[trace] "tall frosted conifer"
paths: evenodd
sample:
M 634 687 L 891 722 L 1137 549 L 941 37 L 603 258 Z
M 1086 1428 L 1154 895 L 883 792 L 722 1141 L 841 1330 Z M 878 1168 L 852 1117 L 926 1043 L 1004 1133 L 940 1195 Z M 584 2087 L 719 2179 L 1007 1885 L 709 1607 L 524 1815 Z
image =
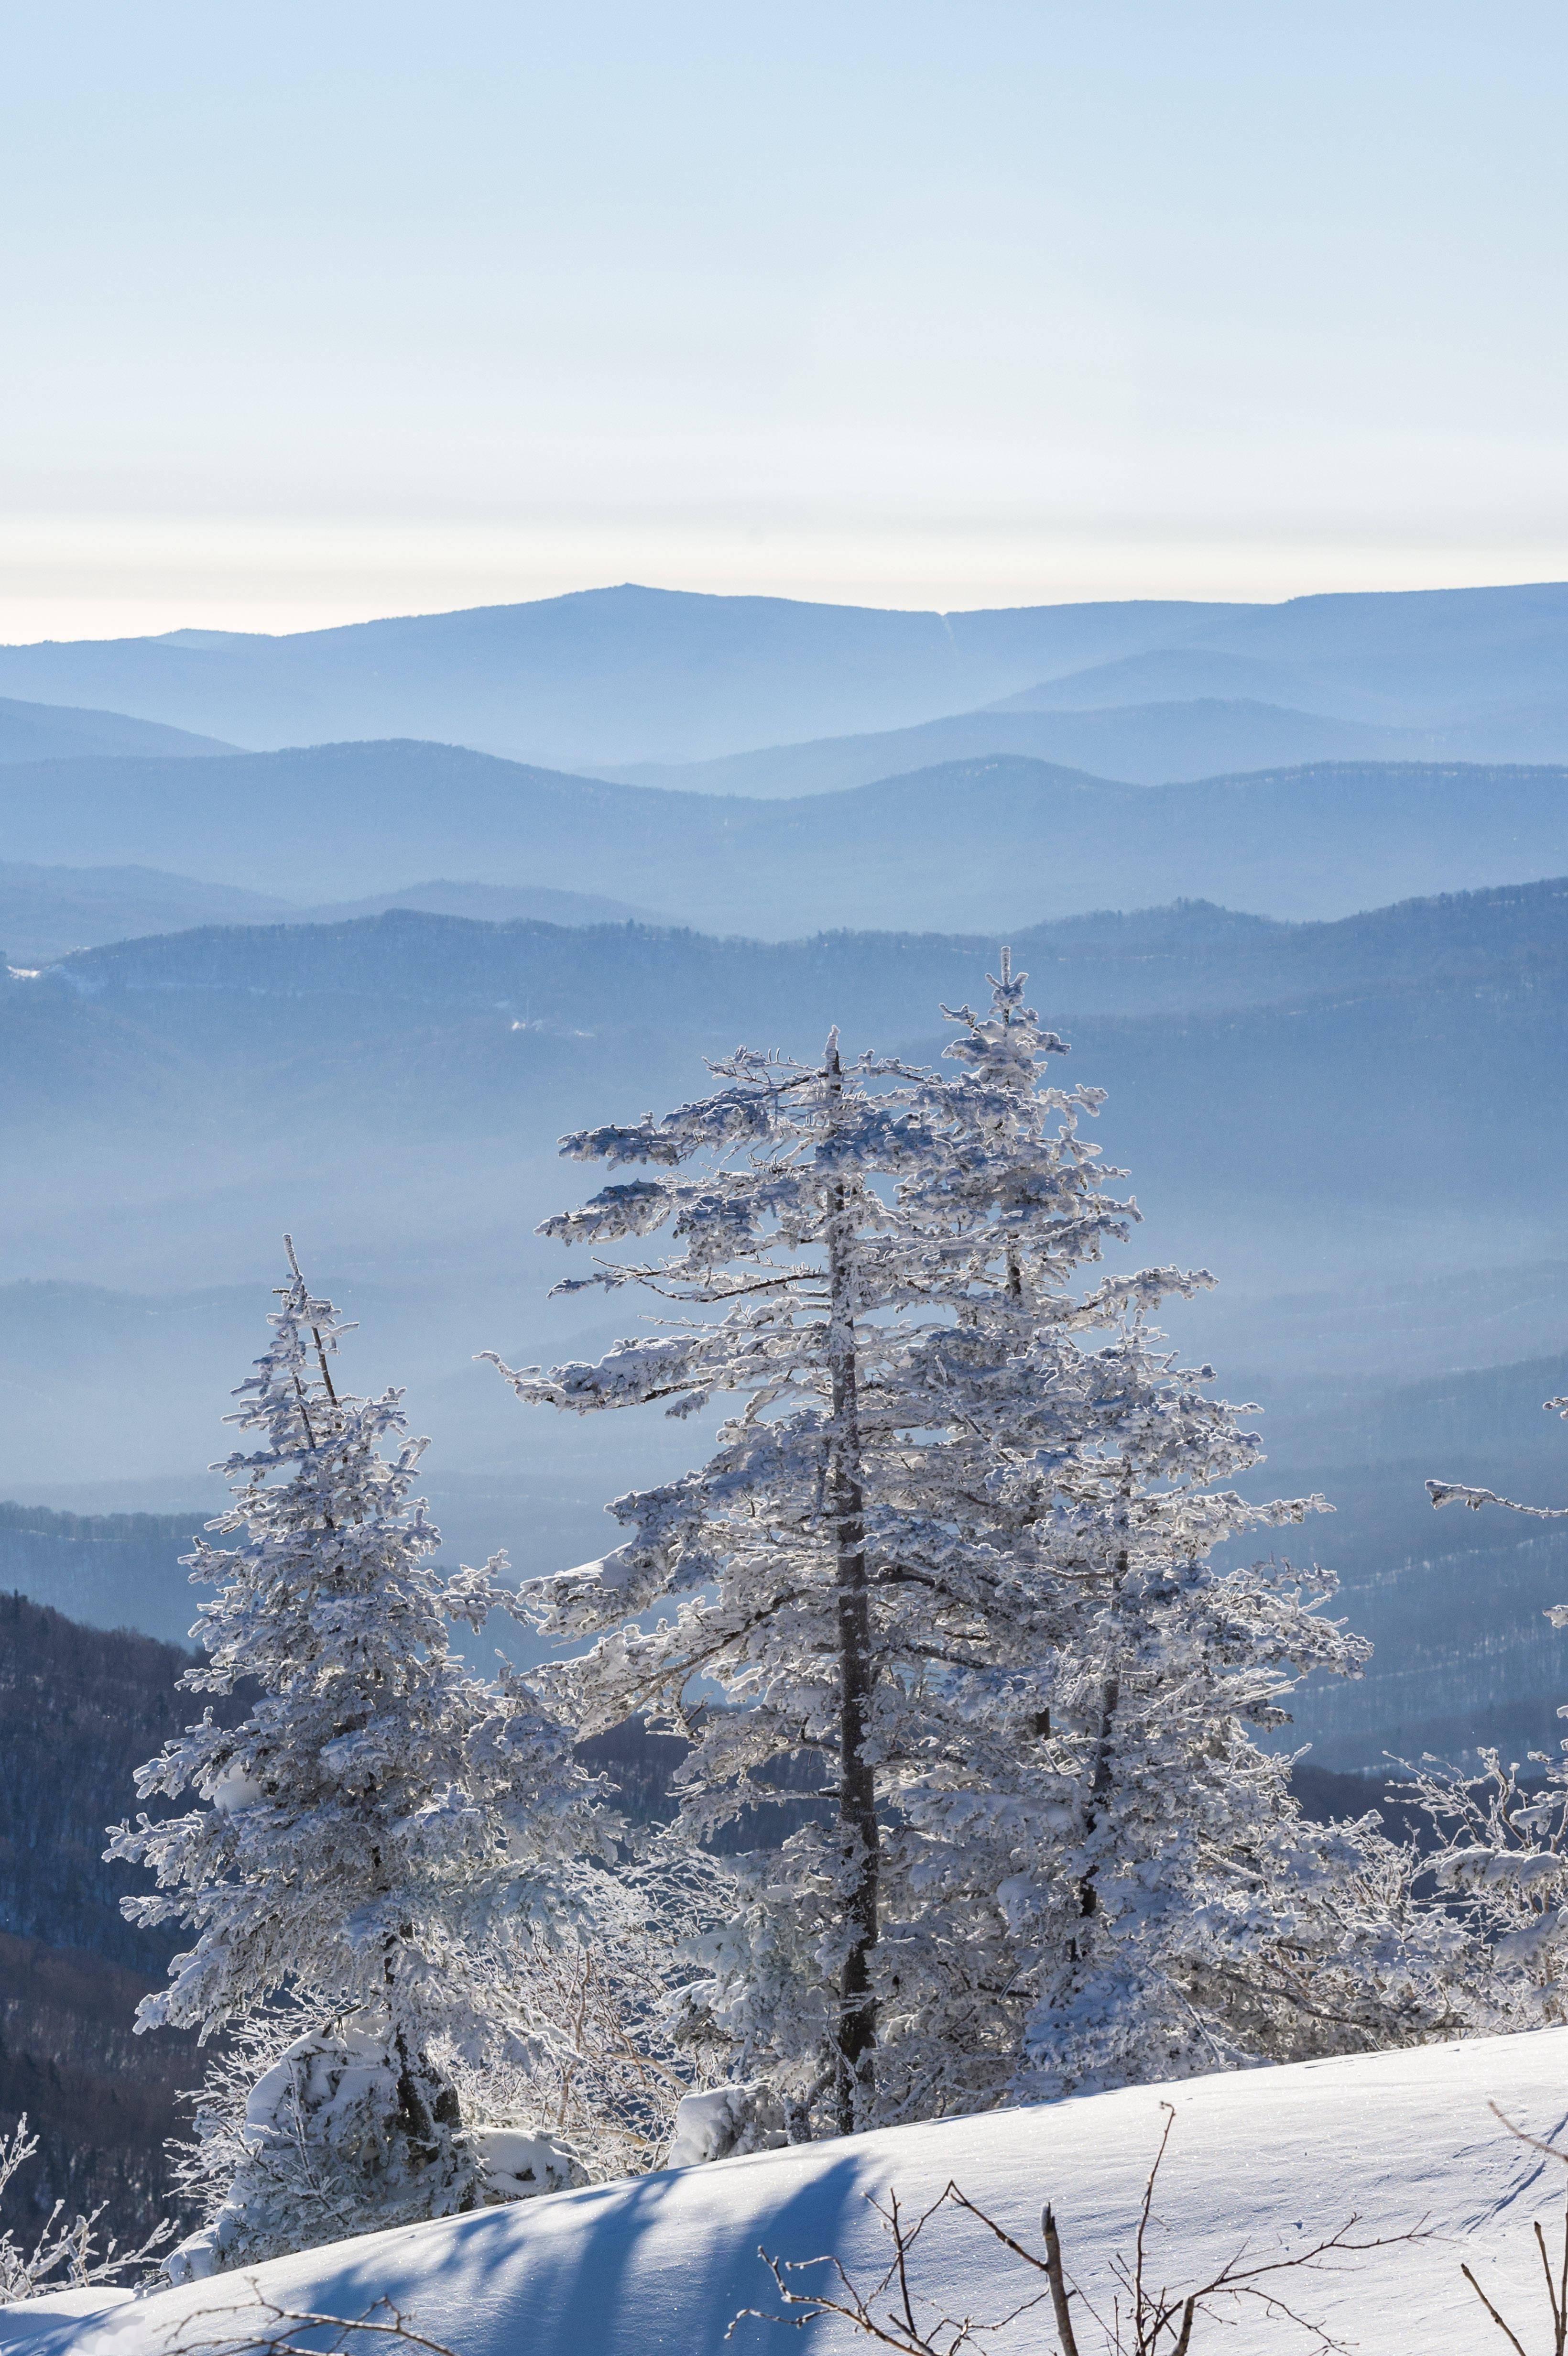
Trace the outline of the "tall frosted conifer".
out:
M 1147 1982 L 1176 1968 L 1148 1923 L 1176 1922 L 1175 1890 L 1111 1959 L 1093 1917 L 1119 1922 L 1141 1867 L 1225 1839 L 1226 1780 L 1235 1779 L 1259 1859 L 1258 1817 L 1293 1815 L 1281 1774 L 1260 1774 L 1239 1719 L 1277 1717 L 1278 1690 L 1307 1665 L 1352 1666 L 1355 1651 L 1284 1576 L 1255 1579 L 1243 1601 L 1201 1564 L 1213 1543 L 1261 1523 L 1299 1519 L 1300 1505 L 1252 1507 L 1207 1485 L 1255 1460 L 1256 1443 L 1144 1335 L 1144 1312 L 1211 1280 L 1165 1269 L 1109 1278 L 1077 1294 L 1072 1282 L 1138 1214 L 1111 1196 L 1077 1121 L 1104 1094 L 1045 1085 L 1040 1068 L 1063 1044 L 1040 1026 L 1005 954 L 988 1012 L 957 1011 L 950 1076 L 867 1054 L 846 1065 L 835 1033 L 817 1065 L 741 1050 L 712 1067 L 718 1093 L 665 1116 L 565 1139 L 568 1156 L 647 1168 L 540 1229 L 570 1245 L 620 1246 L 669 1228 L 668 1257 L 610 1262 L 559 1289 L 647 1287 L 676 1312 L 667 1331 L 618 1344 L 601 1362 L 506 1373 L 520 1398 L 582 1413 L 660 1399 L 677 1416 L 726 1396 L 735 1403 L 706 1467 L 612 1505 L 631 1537 L 604 1560 L 542 1583 L 541 1619 L 558 1638 L 597 1641 L 569 1674 L 584 1730 L 645 1711 L 693 1740 L 680 1780 L 684 1823 L 699 1837 L 776 1789 L 777 1770 L 804 1754 L 820 1761 L 832 1815 L 736 1867 L 736 1914 L 689 2001 L 688 2023 L 739 2072 L 765 2072 L 793 2102 L 793 2133 L 949 2111 L 997 2100 L 1024 2070 L 1103 2077 L 1138 2043 L 1083 2017 L 1173 2008 Z M 1184 1663 L 1181 1738 L 1151 1721 L 1167 1640 Z M 1191 1819 L 1183 1778 L 1203 1758 Z M 1051 2021 L 1072 2020 L 1071 2062 Z
M 530 2016 L 528 1941 L 571 1933 L 606 1822 L 558 1726 L 518 1677 L 494 1687 L 472 1677 L 448 1648 L 448 1622 L 480 1627 L 490 1609 L 514 1601 L 487 1569 L 445 1573 L 433 1558 L 440 1537 L 410 1494 L 424 1441 L 409 1439 L 399 1390 L 364 1400 L 338 1390 L 330 1365 L 344 1331 L 329 1301 L 310 1296 L 289 1245 L 290 1273 L 270 1348 L 240 1390 L 233 1422 L 260 1439 L 224 1465 L 237 1495 L 217 1530 L 240 1535 L 229 1547 L 197 1541 L 192 1579 L 218 1589 L 193 1629 L 208 1657 L 181 1681 L 191 1690 L 227 1694 L 254 1679 L 260 1697 L 238 1727 L 201 1720 L 137 1773 L 140 1794 L 195 1793 L 203 1804 L 175 1819 L 119 1827 L 109 1853 L 154 1869 L 156 1892 L 122 1901 L 138 1923 L 180 1922 L 197 1933 L 164 1989 L 143 1999 L 136 2026 L 213 2029 L 251 2019 L 281 1997 L 295 2008 L 299 2040 L 255 2089 L 234 2187 L 196 2266 L 237 2264 L 336 2233 L 471 2206 L 486 2193 L 443 2051 L 477 2057 L 498 2042 L 521 2050 L 549 2024 Z

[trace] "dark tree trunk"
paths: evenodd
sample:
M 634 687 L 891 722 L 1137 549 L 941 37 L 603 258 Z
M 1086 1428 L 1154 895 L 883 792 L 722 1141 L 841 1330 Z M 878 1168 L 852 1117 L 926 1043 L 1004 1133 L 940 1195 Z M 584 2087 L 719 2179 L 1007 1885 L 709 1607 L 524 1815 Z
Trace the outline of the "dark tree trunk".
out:
M 865 1752 L 874 1676 L 868 1587 L 847 1188 L 837 1180 L 830 1193 L 827 1245 L 830 1310 L 828 1344 L 833 1425 L 828 1501 L 834 1528 L 840 1696 L 839 1827 L 851 1878 L 845 1918 L 849 1943 L 841 1965 L 837 2037 L 835 2110 L 839 2133 L 853 2133 L 864 2122 L 873 2088 L 877 2015 L 869 1966 L 878 1937 L 880 1843 L 874 1770 Z M 836 1040 L 829 1047 L 829 1071 L 837 1076 L 838 1061 Z
M 1113 1668 L 1104 1680 L 1085 1828 L 1086 1835 L 1093 1830 L 1111 1782 L 1114 1723 L 1119 1702 L 1119 1676 Z M 1097 1912 L 1097 1893 L 1094 1869 L 1091 1869 L 1079 1883 L 1080 1916 L 1088 1918 Z
M 1120 1677 L 1114 1655 L 1107 1663 L 1103 1685 L 1084 1828 L 1085 1839 L 1095 1829 L 1110 1790 L 1114 1767 L 1115 1723 L 1120 1698 Z M 1116 1561 L 1115 1595 L 1118 1612 L 1130 1565 L 1130 1522 L 1133 1476 L 1129 1464 L 1124 1468 L 1120 1517 L 1124 1536 Z M 1080 1915 L 1086 1920 L 1097 1912 L 1096 1869 L 1092 1867 L 1079 1883 Z

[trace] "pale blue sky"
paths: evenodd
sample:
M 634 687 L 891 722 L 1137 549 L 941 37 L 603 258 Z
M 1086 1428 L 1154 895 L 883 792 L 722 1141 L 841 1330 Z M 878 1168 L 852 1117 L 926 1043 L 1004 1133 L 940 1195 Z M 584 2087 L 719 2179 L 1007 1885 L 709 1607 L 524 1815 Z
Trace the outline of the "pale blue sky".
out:
M 944 607 L 1142 593 L 1277 596 L 1302 590 L 1568 576 L 1567 14 L 1560 5 L 591 5 L 172 0 L 0 1 L 0 637 L 79 636 L 190 625 L 271 628 L 542 594 L 614 580 Z

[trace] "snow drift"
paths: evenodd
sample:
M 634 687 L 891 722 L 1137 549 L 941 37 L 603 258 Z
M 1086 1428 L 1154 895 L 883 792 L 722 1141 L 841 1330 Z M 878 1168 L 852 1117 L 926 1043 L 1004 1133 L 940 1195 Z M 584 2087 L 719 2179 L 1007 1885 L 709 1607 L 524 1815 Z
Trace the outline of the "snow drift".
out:
M 950 2178 L 1034 2248 L 1042 2201 L 1054 2202 L 1073 2275 L 1097 2302 L 1108 2290 L 1110 2260 L 1127 2244 L 1168 2100 L 1177 2116 L 1157 2198 L 1153 2264 L 1171 2286 L 1214 2271 L 1243 2242 L 1262 2257 L 1301 2249 L 1359 2216 L 1360 2239 L 1397 2234 L 1424 2222 L 1430 2235 L 1288 2279 L 1291 2303 L 1363 2356 L 1467 2356 L 1500 2339 L 1459 2273 L 1464 2262 L 1533 2345 L 1544 2307 L 1531 2222 L 1560 2219 L 1568 2172 L 1510 2137 L 1488 2104 L 1543 2136 L 1568 2126 L 1568 2029 L 1526 2036 L 1219 2076 L 880 2133 L 675 2170 L 363 2238 L 135 2301 L 112 2293 L 67 2294 L 0 2313 L 0 2349 L 44 2356 L 151 2356 L 237 2344 L 255 2329 L 257 2303 L 352 2318 L 389 2297 L 414 2329 L 464 2356 L 718 2356 L 737 2310 L 775 2303 L 757 2247 L 797 2260 L 832 2249 L 858 2274 L 880 2271 L 883 2238 L 864 2196 L 894 2189 L 910 2203 L 933 2200 Z M 926 2280 L 955 2312 L 996 2313 L 1012 2302 L 996 2244 L 966 2220 L 939 2220 Z M 1221 2338 L 1232 2356 L 1264 2356 L 1309 2342 L 1254 2311 L 1195 2335 L 1196 2356 Z M 765 2320 L 744 2321 L 729 2345 L 745 2356 L 801 2346 Z M 1036 2356 L 1056 2346 L 1039 2312 L 1001 2343 Z M 828 2322 L 809 2335 L 816 2351 L 869 2348 Z

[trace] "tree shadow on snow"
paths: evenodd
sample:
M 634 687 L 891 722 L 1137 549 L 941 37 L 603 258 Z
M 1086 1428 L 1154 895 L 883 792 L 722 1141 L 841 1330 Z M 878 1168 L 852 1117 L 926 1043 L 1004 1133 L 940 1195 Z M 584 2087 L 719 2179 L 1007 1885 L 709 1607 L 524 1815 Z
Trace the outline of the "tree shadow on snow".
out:
M 848 2149 L 801 2182 L 790 2169 L 776 2201 L 768 2199 L 769 2161 L 717 2163 L 709 2168 L 659 2173 L 466 2220 L 393 2265 L 364 2264 L 334 2284 L 340 2315 L 359 2314 L 382 2295 L 392 2298 L 414 2326 L 464 2356 L 719 2356 L 732 2320 L 742 2308 L 775 2308 L 777 2293 L 757 2250 L 803 2260 L 841 2247 L 847 2213 L 859 2216 L 871 2179 L 862 2154 Z M 747 2356 L 776 2340 L 774 2328 L 751 2318 L 738 2327 L 729 2347 Z M 743 2169 L 752 2179 L 742 2192 L 734 2177 Z

